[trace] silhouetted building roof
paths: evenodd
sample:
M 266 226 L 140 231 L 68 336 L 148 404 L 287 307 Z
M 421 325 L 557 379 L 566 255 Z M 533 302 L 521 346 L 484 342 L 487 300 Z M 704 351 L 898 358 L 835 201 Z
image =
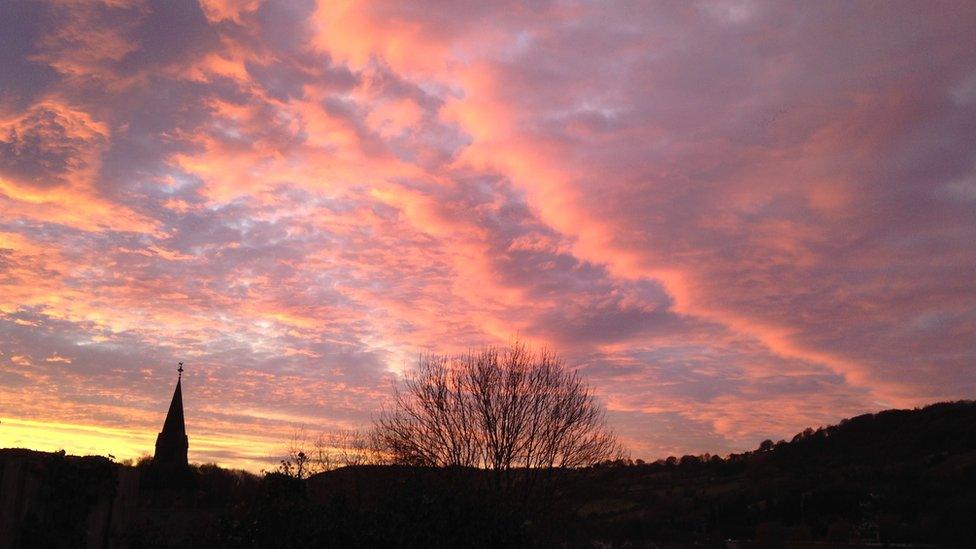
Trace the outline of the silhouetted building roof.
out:
M 173 396 L 163 427 L 157 438 L 154 458 L 156 463 L 162 465 L 188 465 L 188 439 L 185 429 L 181 387 L 182 363 L 179 370 L 180 374 Z

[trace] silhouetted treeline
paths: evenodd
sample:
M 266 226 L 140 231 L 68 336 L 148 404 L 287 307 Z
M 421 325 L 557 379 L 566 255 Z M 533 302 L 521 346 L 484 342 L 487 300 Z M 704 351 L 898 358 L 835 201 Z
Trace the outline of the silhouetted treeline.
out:
M 847 420 L 836 426 L 807 430 L 788 441 L 764 441 L 757 450 L 724 458 L 705 454 L 645 462 L 612 461 L 584 469 L 553 469 L 554 492 L 542 502 L 517 502 L 496 489 L 490 472 L 478 469 L 389 466 L 346 467 L 300 480 L 276 473 L 261 477 L 211 466 L 190 467 L 180 475 L 154 469 L 149 461 L 131 469 L 102 458 L 74 458 L 57 454 L 33 453 L 40 493 L 32 510 L 18 522 L 21 547 L 77 547 L 93 522 L 91 507 L 117 490 L 116 498 L 132 488 L 110 481 L 121 470 L 138 472 L 140 482 L 127 528 L 115 532 L 106 546 L 156 547 L 459 546 L 591 546 L 596 541 L 615 546 L 687 545 L 725 547 L 728 539 L 755 540 L 739 546 L 802 546 L 803 541 L 902 543 L 962 547 L 976 539 L 976 402 L 936 404 L 919 410 L 883 412 Z M 13 453 L 1 451 L 6 476 Z M 0 525 L 13 524 L 5 514 Z

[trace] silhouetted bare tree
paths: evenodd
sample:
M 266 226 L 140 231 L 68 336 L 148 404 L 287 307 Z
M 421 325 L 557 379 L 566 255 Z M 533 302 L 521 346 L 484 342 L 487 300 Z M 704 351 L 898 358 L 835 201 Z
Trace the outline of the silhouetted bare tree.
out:
M 276 472 L 295 478 L 304 479 L 319 473 L 349 466 L 381 464 L 382 460 L 370 442 L 369 437 L 358 431 L 352 430 L 336 430 L 323 432 L 312 437 L 302 427 L 295 429 L 285 445 L 284 458 L 280 460 Z
M 492 347 L 453 359 L 436 355 L 421 356 L 417 367 L 396 392 L 393 407 L 376 420 L 376 443 L 398 463 L 441 467 L 456 466 L 484 468 L 500 472 L 516 469 L 533 470 L 589 466 L 617 455 L 620 451 L 615 437 L 606 424 L 604 411 L 588 386 L 575 371 L 568 370 L 560 357 L 551 351 L 533 352 L 518 342 L 504 350 Z
M 312 458 L 317 472 L 327 471 L 349 466 L 381 464 L 381 461 L 367 435 L 357 430 L 334 430 L 320 433 L 313 442 Z
M 307 478 L 317 472 L 316 465 L 313 460 L 311 450 L 312 445 L 304 429 L 299 427 L 292 434 L 286 445 L 284 458 L 280 460 L 277 472 L 301 480 Z

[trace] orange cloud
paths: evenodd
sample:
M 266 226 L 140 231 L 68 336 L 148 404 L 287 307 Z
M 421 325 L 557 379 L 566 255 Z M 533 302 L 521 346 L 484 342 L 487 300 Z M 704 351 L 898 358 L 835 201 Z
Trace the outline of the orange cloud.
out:
M 194 370 L 186 389 L 192 458 L 258 469 L 274 463 L 277 436 L 299 423 L 346 428 L 366 425 L 395 378 L 425 349 L 453 352 L 518 336 L 534 345 L 554 345 L 592 381 L 634 453 L 726 452 L 870 409 L 964 396 L 972 389 L 973 332 L 971 152 L 967 147 L 976 113 L 966 91 L 972 79 L 971 44 L 955 39 L 974 23 L 972 10 L 922 17 L 893 5 L 875 15 L 878 29 L 915 28 L 910 51 L 889 31 L 863 36 L 861 17 L 840 4 L 820 18 L 767 5 L 736 13 L 702 8 L 643 10 L 632 6 L 439 4 L 354 1 L 283 5 L 209 0 L 197 3 L 102 2 L 23 6 L 0 30 L 18 41 L 0 115 L 0 410 L 18 424 L 0 432 L 0 443 L 133 457 L 149 449 L 172 387 L 171 363 L 184 359 Z

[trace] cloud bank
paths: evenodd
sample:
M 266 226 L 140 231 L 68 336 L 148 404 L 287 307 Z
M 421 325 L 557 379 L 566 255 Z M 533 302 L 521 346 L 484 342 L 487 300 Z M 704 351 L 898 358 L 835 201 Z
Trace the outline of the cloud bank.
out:
M 243 2 L 55 1 L 6 5 L 0 21 L 0 339 L 0 444 L 133 456 L 150 450 L 169 398 L 177 359 L 188 363 L 185 392 L 192 460 L 258 468 L 294 426 L 345 428 L 367 425 L 399 374 L 425 349 L 454 352 L 515 337 L 558 349 L 587 376 L 609 407 L 611 421 L 635 454 L 648 457 L 703 451 L 722 453 L 878 408 L 973 396 L 976 383 L 976 9 L 965 2 L 795 5 L 744 1 L 647 5 L 579 2 Z

